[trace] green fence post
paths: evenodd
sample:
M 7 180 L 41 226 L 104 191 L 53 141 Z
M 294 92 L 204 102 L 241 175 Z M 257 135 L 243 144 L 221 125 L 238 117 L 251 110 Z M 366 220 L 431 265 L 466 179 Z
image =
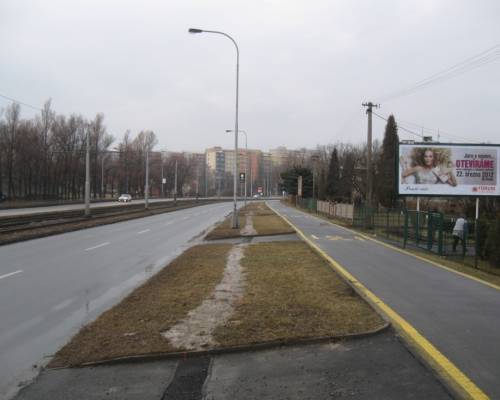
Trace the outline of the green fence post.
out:
M 417 248 L 420 241 L 420 211 L 415 211 L 416 218 L 415 219 L 415 243 L 417 246 Z
M 438 252 L 439 256 L 442 256 L 443 254 L 443 213 L 439 213 L 438 233 Z
M 474 248 L 475 248 L 474 262 L 474 266 L 477 270 L 478 266 L 478 250 L 479 248 L 478 244 L 478 240 L 479 234 L 478 236 L 479 226 L 479 219 L 476 219 L 475 222 L 475 244 Z
M 406 248 L 406 243 L 408 240 L 408 210 L 406 210 L 404 211 L 405 215 L 405 223 L 403 231 L 403 248 Z
M 462 249 L 462 255 L 463 261 L 465 264 L 465 259 L 468 237 L 468 222 L 467 220 L 464 226 L 463 232 Z
M 389 236 L 389 211 L 386 211 L 386 237 L 388 240 Z

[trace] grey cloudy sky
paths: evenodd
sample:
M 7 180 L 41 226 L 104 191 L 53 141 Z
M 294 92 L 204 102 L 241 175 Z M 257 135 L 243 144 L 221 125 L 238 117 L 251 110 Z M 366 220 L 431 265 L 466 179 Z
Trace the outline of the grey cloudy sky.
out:
M 231 41 L 214 34 L 189 35 L 188 27 L 225 31 L 235 38 L 240 48 L 240 128 L 248 131 L 249 147 L 267 149 L 282 145 L 292 148 L 307 147 L 344 141 L 359 143 L 366 137 L 366 118 L 361 103 L 401 89 L 495 45 L 500 43 L 500 4 L 499 0 L 339 1 L 271 1 L 203 0 L 132 1 L 3 0 L 0 4 L 0 93 L 37 106 L 50 97 L 55 110 L 60 114 L 80 113 L 89 118 L 99 112 L 104 112 L 108 132 L 119 138 L 127 128 L 134 134 L 143 129 L 152 129 L 159 138 L 159 147 L 174 150 L 200 150 L 213 145 L 232 146 L 231 136 L 224 131 L 234 127 L 235 52 Z M 500 94 L 500 64 L 498 60 L 454 78 L 407 96 L 383 103 L 379 112 L 384 115 L 394 113 L 396 120 L 406 121 L 406 127 L 421 131 L 408 123 L 416 123 L 454 135 L 442 134 L 441 139 L 500 142 L 498 118 Z M 374 118 L 374 137 L 382 138 L 384 122 Z M 34 112 L 23 106 L 23 116 L 30 117 Z M 402 137 L 413 138 L 410 134 L 401 131 Z M 0 98 L 0 108 L 9 102 Z

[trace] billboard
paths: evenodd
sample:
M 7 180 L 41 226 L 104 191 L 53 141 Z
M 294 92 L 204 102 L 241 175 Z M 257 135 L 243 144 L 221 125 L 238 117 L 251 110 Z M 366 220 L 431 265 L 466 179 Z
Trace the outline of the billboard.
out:
M 402 195 L 423 196 L 500 196 L 500 167 L 498 162 L 500 158 L 500 145 L 451 144 L 431 143 L 399 143 L 398 162 L 398 193 Z

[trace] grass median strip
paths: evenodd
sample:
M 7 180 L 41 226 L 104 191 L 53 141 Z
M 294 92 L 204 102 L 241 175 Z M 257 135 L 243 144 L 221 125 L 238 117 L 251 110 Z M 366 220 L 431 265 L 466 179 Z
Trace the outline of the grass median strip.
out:
M 247 289 L 243 298 L 236 307 L 235 312 L 230 320 L 216 330 L 214 337 L 217 342 L 225 346 L 234 346 L 273 341 L 283 341 L 307 338 L 361 333 L 374 330 L 384 325 L 382 319 L 335 273 L 331 270 L 328 264 L 314 253 L 304 242 L 275 242 L 249 245 L 242 263 L 246 273 Z
M 97 320 L 85 327 L 63 348 L 56 355 L 48 367 L 69 366 L 121 357 L 202 349 L 224 348 L 276 341 L 291 341 L 299 339 L 362 333 L 382 327 L 385 323 L 360 297 L 331 270 L 327 263 L 301 242 L 274 242 L 245 245 L 214 244 L 192 247 L 117 305 L 100 316 Z M 198 343 L 193 347 L 171 339 L 172 335 L 164 333 L 177 329 L 181 333 L 183 323 L 187 323 L 190 336 L 198 329 Z M 231 303 L 230 312 L 221 317 L 220 308 L 206 303 L 221 300 L 221 292 L 230 292 Z M 236 256 L 241 267 L 240 278 L 231 277 L 231 255 L 238 246 L 242 253 Z M 204 315 L 201 319 L 196 316 L 209 312 L 214 315 Z M 206 338 L 205 343 L 199 342 L 199 338 Z M 206 332 L 204 326 L 209 326 L 210 332 Z
M 251 222 L 255 231 L 251 236 L 259 236 L 283 234 L 294 233 L 294 231 L 282 218 L 277 215 L 263 202 L 252 202 L 243 207 L 239 212 L 239 223 L 240 229 L 234 229 L 231 227 L 232 223 L 232 216 L 230 216 L 221 224 L 207 234 L 206 239 L 213 240 L 246 236 L 247 218 L 251 218 Z

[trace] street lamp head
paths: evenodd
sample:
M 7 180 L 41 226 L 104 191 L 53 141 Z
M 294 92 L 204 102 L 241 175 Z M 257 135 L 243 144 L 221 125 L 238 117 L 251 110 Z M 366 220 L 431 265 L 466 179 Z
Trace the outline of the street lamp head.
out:
M 233 132 L 233 130 L 227 130 L 224 132 L 229 133 Z
M 194 34 L 198 33 L 202 33 L 203 31 L 203 30 L 195 28 L 189 28 L 189 33 Z

